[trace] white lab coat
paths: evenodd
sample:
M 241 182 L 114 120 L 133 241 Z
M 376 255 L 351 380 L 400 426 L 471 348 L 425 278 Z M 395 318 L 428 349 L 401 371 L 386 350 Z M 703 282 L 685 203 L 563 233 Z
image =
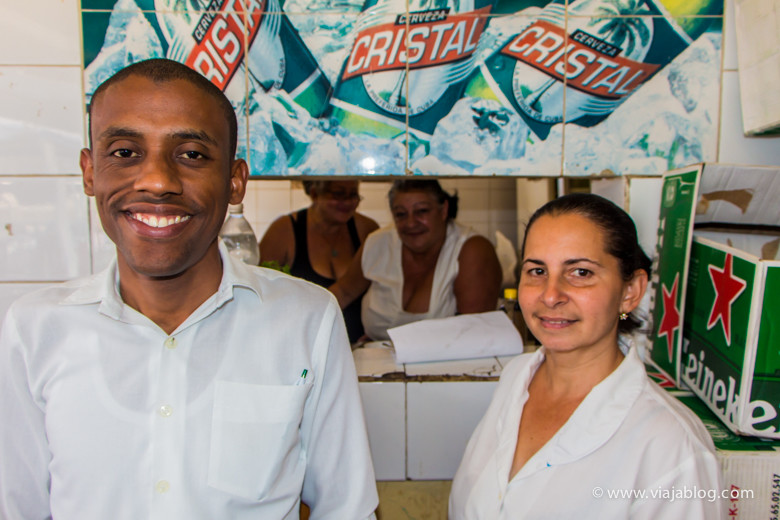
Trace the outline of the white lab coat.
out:
M 473 434 L 452 484 L 450 500 L 450 520 L 583 519 L 713 520 L 721 518 L 722 500 L 712 498 L 712 493 L 720 493 L 720 474 L 711 439 L 701 421 L 689 410 L 649 379 L 635 349 L 631 349 L 616 370 L 592 389 L 561 429 L 509 480 L 522 410 L 528 396 L 528 384 L 545 356 L 543 348 L 534 353 L 518 356 L 505 368 L 489 408 Z M 702 489 L 707 497 L 684 499 L 685 494 L 701 496 Z M 643 491 L 647 498 L 638 497 Z

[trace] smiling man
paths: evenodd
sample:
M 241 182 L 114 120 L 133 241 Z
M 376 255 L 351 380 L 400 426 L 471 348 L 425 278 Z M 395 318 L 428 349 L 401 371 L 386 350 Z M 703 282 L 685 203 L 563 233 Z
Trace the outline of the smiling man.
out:
M 103 273 L 33 293 L 15 302 L 6 315 L 0 347 L 0 518 L 17 519 L 298 519 L 301 501 L 311 508 L 310 518 L 361 519 L 373 517 L 377 495 L 353 364 L 339 307 L 328 291 L 272 270 L 247 266 L 231 258 L 217 238 L 228 204 L 242 201 L 249 172 L 245 161 L 235 158 L 237 127 L 234 110 L 220 90 L 188 67 L 168 60 L 147 60 L 123 69 L 96 89 L 90 104 L 90 149 L 81 150 L 84 191 L 94 198 L 104 230 L 117 247 L 116 261 Z

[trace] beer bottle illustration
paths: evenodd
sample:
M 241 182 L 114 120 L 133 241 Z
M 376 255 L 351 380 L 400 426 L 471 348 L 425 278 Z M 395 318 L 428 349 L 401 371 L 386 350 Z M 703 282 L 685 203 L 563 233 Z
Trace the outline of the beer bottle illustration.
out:
M 491 0 L 410 0 L 407 7 L 402 0 L 367 0 L 356 23 L 354 44 L 341 70 L 336 88 L 331 101 L 332 115 L 343 127 L 352 132 L 393 139 L 406 131 L 407 123 L 414 138 L 427 143 L 439 119 L 446 115 L 463 93 L 465 84 L 475 65 L 475 51 L 493 5 Z
M 314 117 L 319 117 L 327 107 L 332 87 L 309 50 L 283 11 L 279 0 L 187 0 L 155 0 L 154 4 L 160 29 L 168 45 L 166 57 L 182 62 L 201 73 L 224 90 L 241 66 L 255 89 L 265 91 L 280 89 L 289 93 L 293 100 L 303 107 Z
M 687 3 L 670 0 L 568 0 L 568 19 L 566 13 L 566 0 L 552 0 L 530 23 L 508 39 L 476 69 L 469 81 L 465 94 L 472 97 L 495 99 L 520 114 L 535 134 L 543 139 L 547 137 L 551 126 L 564 121 L 586 127 L 593 126 L 606 118 L 632 93 L 684 50 L 709 27 L 715 15 L 722 14 L 722 2 L 715 0 L 693 0 Z

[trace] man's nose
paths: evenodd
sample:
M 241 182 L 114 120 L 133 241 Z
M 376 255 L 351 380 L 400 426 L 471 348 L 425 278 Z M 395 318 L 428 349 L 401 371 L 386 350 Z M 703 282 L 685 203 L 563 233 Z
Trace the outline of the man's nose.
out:
M 167 157 L 165 154 L 155 152 L 148 154 L 142 164 L 135 182 L 135 189 L 139 191 L 145 191 L 159 196 L 169 194 L 180 194 L 182 191 L 182 185 L 180 175 L 172 158 Z

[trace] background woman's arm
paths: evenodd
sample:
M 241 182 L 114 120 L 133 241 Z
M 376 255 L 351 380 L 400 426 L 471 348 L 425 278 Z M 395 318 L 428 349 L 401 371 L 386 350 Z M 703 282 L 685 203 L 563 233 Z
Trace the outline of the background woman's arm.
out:
M 361 245 L 352 260 L 344 275 L 328 288 L 336 297 L 341 309 L 345 308 L 367 290 L 371 282 L 364 277 L 361 264 L 363 249 L 363 245 Z
M 502 279 L 502 270 L 493 246 L 485 237 L 477 235 L 470 238 L 463 244 L 458 258 L 459 264 L 458 274 L 454 283 L 454 291 L 457 303 L 457 312 L 461 314 L 485 312 L 495 310 L 497 306 Z
M 283 215 L 275 220 L 266 231 L 259 243 L 261 264 L 264 262 L 276 261 L 280 266 L 291 265 L 295 256 L 295 241 L 292 223 L 289 215 Z

